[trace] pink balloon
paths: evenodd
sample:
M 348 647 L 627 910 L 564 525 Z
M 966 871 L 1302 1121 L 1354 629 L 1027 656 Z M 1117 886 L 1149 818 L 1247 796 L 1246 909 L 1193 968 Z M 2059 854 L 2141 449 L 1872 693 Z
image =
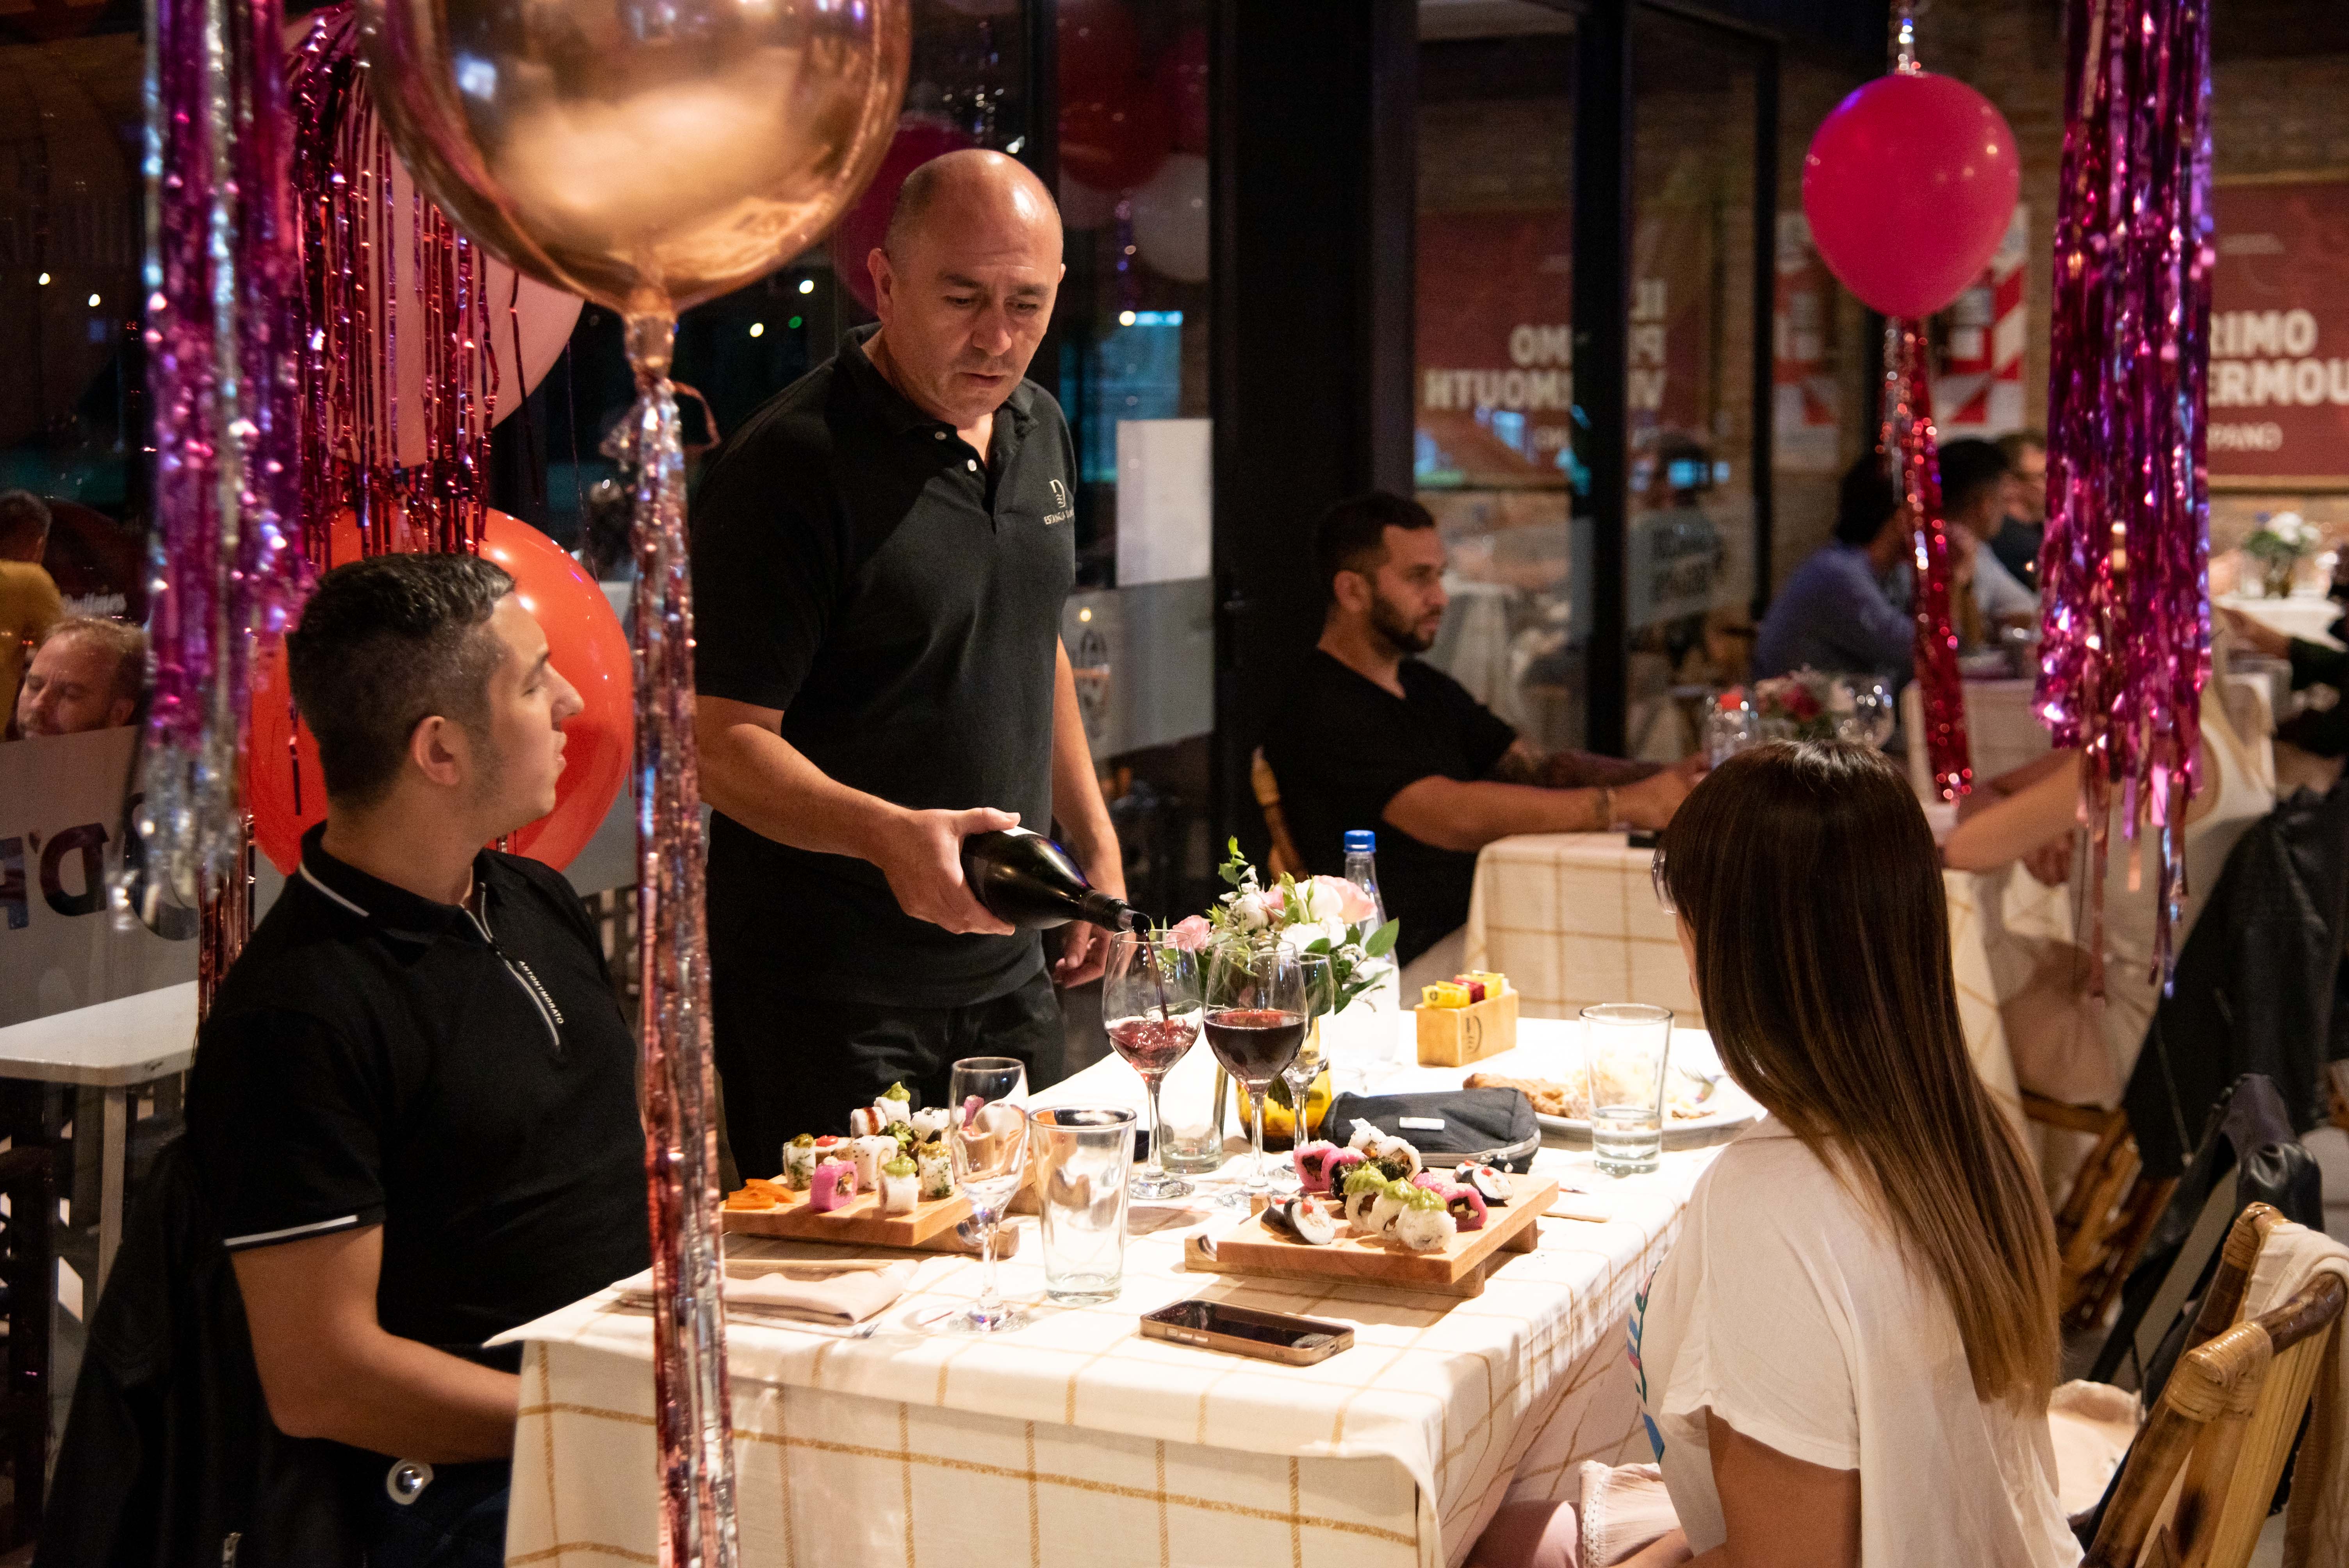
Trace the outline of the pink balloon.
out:
M 1856 90 L 1829 114 L 1815 136 L 1806 159 L 1802 199 L 1816 248 L 1835 275 L 1868 306 L 1889 317 L 1923 317 L 1949 305 L 1985 267 L 2005 233 L 2020 192 L 2020 161 L 2013 131 L 2000 111 L 1976 89 L 1946 75 L 1887 75 Z

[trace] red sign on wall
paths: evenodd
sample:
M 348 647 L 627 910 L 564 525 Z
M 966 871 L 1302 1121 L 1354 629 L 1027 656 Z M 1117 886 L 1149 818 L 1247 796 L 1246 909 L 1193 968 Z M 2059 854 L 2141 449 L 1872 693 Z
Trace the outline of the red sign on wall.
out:
M 1562 208 L 1510 211 L 1423 212 L 1419 216 L 1416 298 L 1418 482 L 1519 488 L 1565 487 L 1572 442 L 1570 213 Z
M 2349 180 L 2223 185 L 2215 192 L 2218 263 L 2214 271 L 2209 377 L 2209 469 L 2213 483 L 2240 489 L 2308 484 L 2335 489 L 2349 483 Z

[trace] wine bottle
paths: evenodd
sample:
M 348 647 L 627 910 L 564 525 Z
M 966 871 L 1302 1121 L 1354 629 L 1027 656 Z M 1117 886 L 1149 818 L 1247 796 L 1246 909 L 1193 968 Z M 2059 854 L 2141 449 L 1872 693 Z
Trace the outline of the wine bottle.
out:
M 1048 929 L 1079 919 L 1113 931 L 1123 927 L 1133 917 L 1126 903 L 1092 886 L 1072 857 L 1058 843 L 1029 829 L 1018 828 L 970 834 L 962 841 L 961 858 L 967 883 L 978 902 L 997 917 L 1020 929 Z

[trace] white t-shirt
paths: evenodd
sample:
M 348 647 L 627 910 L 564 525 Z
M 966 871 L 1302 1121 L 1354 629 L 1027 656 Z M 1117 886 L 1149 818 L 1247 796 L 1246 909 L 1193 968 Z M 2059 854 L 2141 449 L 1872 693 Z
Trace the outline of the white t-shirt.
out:
M 1698 1182 L 1676 1244 L 1637 1299 L 1630 1326 L 1631 1358 L 1665 1483 L 1692 1549 L 1701 1553 L 1723 1542 L 1725 1531 L 1706 1443 L 1707 1409 L 1742 1434 L 1799 1460 L 1861 1473 L 1861 1563 L 1906 1568 L 2070 1568 L 2082 1555 L 2060 1507 L 2047 1419 L 1977 1400 L 1955 1320 L 1936 1283 L 1907 1263 L 1885 1224 L 1859 1203 L 1782 1123 L 1765 1119 L 1733 1141 Z

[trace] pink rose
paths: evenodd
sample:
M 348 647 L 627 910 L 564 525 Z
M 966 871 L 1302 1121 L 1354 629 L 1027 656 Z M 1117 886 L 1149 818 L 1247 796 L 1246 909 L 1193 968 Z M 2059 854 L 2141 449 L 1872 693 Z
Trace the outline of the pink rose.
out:
M 1212 932 L 1210 922 L 1203 915 L 1193 915 L 1175 924 L 1168 933 L 1168 939 L 1177 950 L 1188 952 L 1201 951 L 1208 944 Z
M 1370 897 L 1358 886 L 1341 878 L 1319 874 L 1310 880 L 1313 884 L 1327 891 L 1329 896 L 1335 900 L 1337 917 L 1348 924 L 1353 924 L 1370 919 L 1375 912 Z

